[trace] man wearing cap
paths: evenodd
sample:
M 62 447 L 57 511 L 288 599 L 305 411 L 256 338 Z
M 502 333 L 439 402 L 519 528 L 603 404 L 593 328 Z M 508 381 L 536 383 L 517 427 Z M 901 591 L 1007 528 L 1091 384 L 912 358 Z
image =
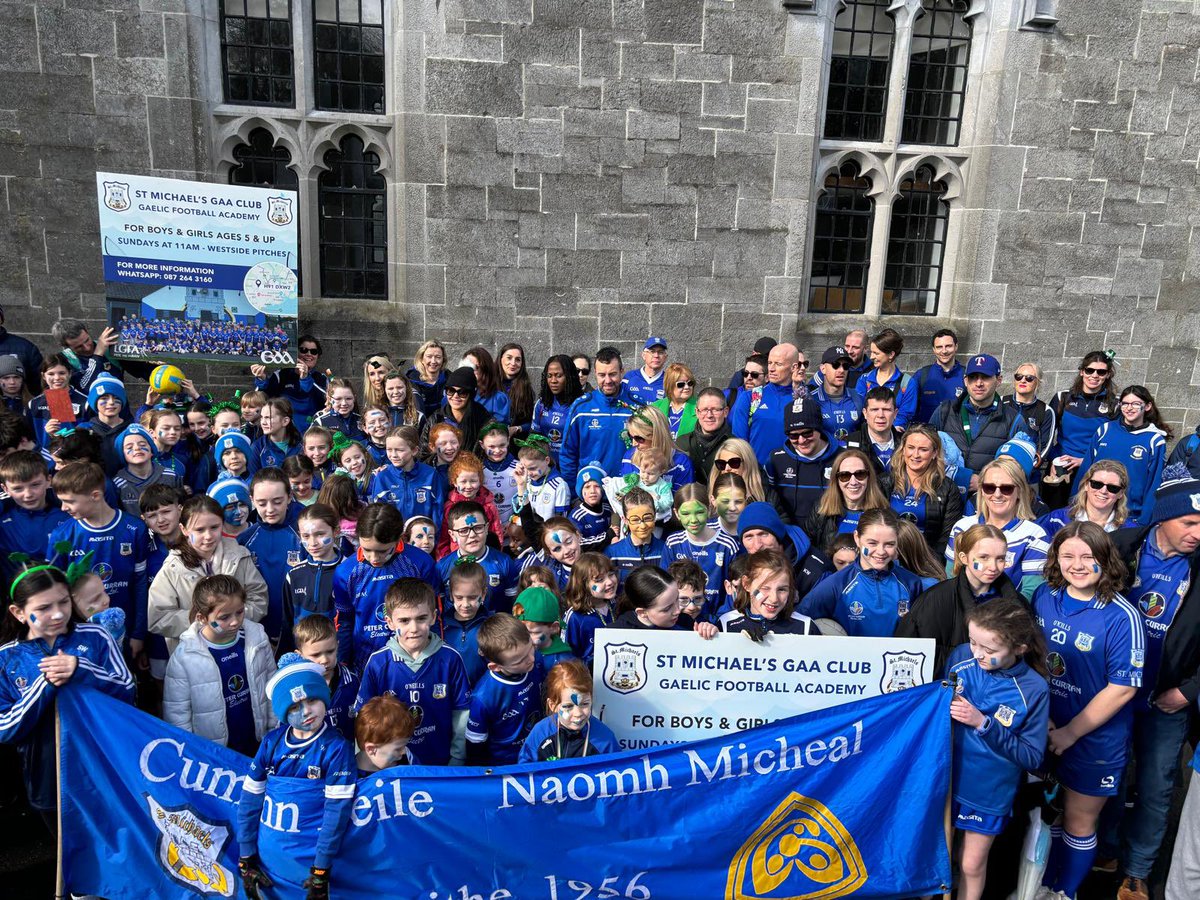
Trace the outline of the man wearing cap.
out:
M 423 447 L 428 446 L 429 433 L 434 425 L 445 422 L 458 428 L 463 433 L 462 448 L 469 452 L 476 452 L 481 427 L 492 418 L 487 409 L 476 399 L 477 381 L 473 368 L 461 365 L 447 376 L 444 389 L 445 399 L 443 406 L 425 418 L 422 428 L 420 442 Z
M 765 465 L 770 455 L 783 445 L 783 425 L 784 411 L 793 403 L 792 382 L 799 355 L 797 348 L 788 342 L 775 345 L 768 355 L 767 382 L 761 389 L 739 391 L 729 418 L 733 435 L 749 442 L 760 465 Z
M 1130 574 L 1120 591 L 1140 614 L 1146 635 L 1141 688 L 1130 705 L 1134 710 L 1133 743 L 1134 776 L 1128 791 L 1136 796 L 1131 810 L 1126 808 L 1120 830 L 1120 862 L 1124 878 L 1117 894 L 1118 900 L 1149 900 L 1147 882 L 1165 835 L 1178 772 L 1182 745 L 1188 734 L 1190 714 L 1200 694 L 1200 483 L 1179 463 L 1165 468 L 1148 526 L 1119 529 L 1110 535 Z
M 953 329 L 943 328 L 934 333 L 932 345 L 935 362 L 919 369 L 912 376 L 917 388 L 917 409 L 913 421 L 927 423 L 941 403 L 961 397 L 965 389 L 963 367 L 956 359 L 958 344 L 957 337 Z
M 848 351 L 843 346 L 833 346 L 823 352 L 819 369 L 820 379 L 810 390 L 810 395 L 817 403 L 820 409 L 824 431 L 842 448 L 846 446 L 848 435 L 858 429 L 861 421 L 861 413 L 857 394 L 847 389 L 848 379 L 853 363 Z
M 945 400 L 934 413 L 929 424 L 937 430 L 950 436 L 963 454 L 965 463 L 955 475 L 955 482 L 972 493 L 977 489 L 977 472 L 988 462 L 994 459 L 1001 445 L 1019 434 L 1033 441 L 1023 416 L 1012 406 L 1002 403 L 997 393 L 1001 380 L 1001 366 L 994 356 L 981 354 L 970 358 L 966 367 L 966 393 L 955 400 Z
M 756 356 L 767 357 L 772 349 L 778 344 L 774 338 L 764 336 L 759 338 L 744 359 L 748 362 Z M 744 369 L 738 369 L 731 377 L 726 394 L 741 389 L 744 383 Z
M 37 346 L 27 339 L 18 335 L 14 335 L 4 327 L 5 317 L 4 307 L 0 305 L 0 356 L 14 356 L 19 360 L 25 372 L 32 373 L 39 373 L 43 362 L 43 357 Z
M 663 374 L 667 357 L 667 345 L 663 337 L 651 336 L 646 341 L 641 354 L 644 364 L 641 368 L 624 373 L 623 381 L 625 390 L 636 403 L 644 405 L 663 398 L 664 392 Z
M 839 448 L 827 439 L 822 429 L 822 420 L 819 406 L 810 398 L 797 398 L 789 404 L 784 413 L 784 431 L 787 439 L 785 445 L 772 453 L 764 470 L 768 483 L 775 490 L 781 515 L 791 524 L 803 525 L 829 482 L 831 467 Z
M 598 465 L 606 474 L 619 473 L 625 449 L 624 435 L 626 421 L 639 403 L 626 391 L 622 380 L 623 366 L 619 352 L 614 347 L 604 347 L 596 354 L 594 367 L 598 388 L 576 399 L 567 415 L 559 464 L 560 474 L 569 486 L 574 485 L 580 468 L 589 465 Z

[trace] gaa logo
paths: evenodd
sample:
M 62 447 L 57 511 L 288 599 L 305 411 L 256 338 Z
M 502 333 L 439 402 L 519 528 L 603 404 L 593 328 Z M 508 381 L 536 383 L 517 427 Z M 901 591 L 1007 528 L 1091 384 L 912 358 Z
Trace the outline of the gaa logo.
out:
M 261 363 L 266 364 L 294 365 L 295 361 L 289 352 L 285 350 L 262 350 L 259 355 Z
M 1064 675 L 1066 671 L 1065 661 L 1059 653 L 1055 652 L 1050 652 L 1047 657 L 1047 666 L 1052 676 L 1056 677 L 1060 677 Z
M 832 900 L 855 893 L 868 879 L 868 872 L 855 841 L 835 815 L 823 803 L 792 792 L 775 809 L 741 847 L 730 864 L 725 895 L 726 900 L 766 900 L 771 897 L 792 900 Z

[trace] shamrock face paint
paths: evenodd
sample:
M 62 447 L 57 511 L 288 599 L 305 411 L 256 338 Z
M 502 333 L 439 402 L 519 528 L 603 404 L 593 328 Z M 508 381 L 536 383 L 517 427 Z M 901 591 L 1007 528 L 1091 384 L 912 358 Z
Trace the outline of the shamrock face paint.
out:
M 695 537 L 701 535 L 707 527 L 708 510 L 700 501 L 692 500 L 684 503 L 680 506 L 677 512 L 678 517 L 686 532 L 691 536 Z

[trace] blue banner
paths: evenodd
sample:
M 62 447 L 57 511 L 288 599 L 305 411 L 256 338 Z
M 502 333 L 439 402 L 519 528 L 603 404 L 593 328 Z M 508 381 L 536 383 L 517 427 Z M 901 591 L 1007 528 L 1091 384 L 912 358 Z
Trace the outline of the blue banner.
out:
M 792 900 L 913 896 L 946 891 L 950 870 L 944 829 L 949 782 L 951 689 L 934 684 L 807 714 L 744 732 L 693 743 L 577 760 L 483 770 L 421 767 L 392 769 L 360 780 L 351 823 L 332 869 L 332 897 L 357 900 L 385 896 L 431 900 L 582 900 L 698 897 L 731 900 Z M 95 692 L 65 689 L 59 696 L 64 871 L 69 890 L 118 900 L 172 897 L 241 897 L 235 836 L 236 805 L 250 760 Z M 311 857 L 319 816 L 321 784 L 298 779 L 274 779 L 260 822 L 263 860 Z M 294 886 L 304 866 L 281 866 L 279 897 L 303 896 Z

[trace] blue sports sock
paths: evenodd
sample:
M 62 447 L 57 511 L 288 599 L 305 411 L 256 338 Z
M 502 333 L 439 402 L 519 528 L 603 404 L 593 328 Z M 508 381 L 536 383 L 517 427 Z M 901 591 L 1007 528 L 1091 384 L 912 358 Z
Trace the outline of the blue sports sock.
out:
M 1098 841 L 1096 833 L 1083 836 L 1076 836 L 1064 831 L 1063 836 L 1064 853 L 1060 872 L 1057 877 L 1057 883 L 1051 886 L 1056 890 L 1062 891 L 1069 897 L 1074 897 L 1080 885 L 1089 873 L 1097 851 Z
M 1063 836 L 1063 829 L 1059 824 L 1050 828 L 1051 840 L 1048 856 L 1047 863 L 1042 879 L 1042 884 L 1049 887 L 1056 883 L 1064 855 Z

